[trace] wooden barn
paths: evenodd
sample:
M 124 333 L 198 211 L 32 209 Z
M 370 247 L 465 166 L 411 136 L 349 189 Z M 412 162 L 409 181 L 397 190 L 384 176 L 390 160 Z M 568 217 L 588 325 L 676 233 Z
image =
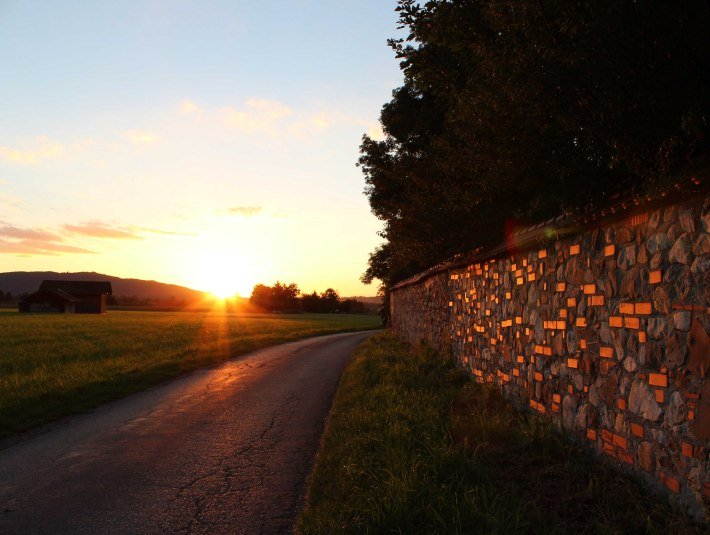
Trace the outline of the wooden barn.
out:
M 39 290 L 21 300 L 19 306 L 19 312 L 87 313 L 102 314 L 106 312 L 106 296 L 112 294 L 111 282 L 105 281 L 80 281 L 46 280 L 41 283 Z

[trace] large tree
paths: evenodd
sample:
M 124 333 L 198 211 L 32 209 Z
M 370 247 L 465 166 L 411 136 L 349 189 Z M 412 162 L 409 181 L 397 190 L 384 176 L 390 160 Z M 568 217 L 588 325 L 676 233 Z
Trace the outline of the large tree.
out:
M 603 203 L 610 194 L 630 189 L 642 191 L 665 186 L 705 165 L 709 149 L 710 87 L 710 5 L 707 1 L 671 2 L 552 0 L 544 2 L 528 0 L 434 0 L 423 2 L 400 0 L 398 10 L 407 38 L 389 41 L 401 63 L 405 81 L 383 108 L 380 119 L 385 135 L 383 141 L 364 136 L 359 163 L 366 177 L 366 191 L 374 214 L 384 221 L 384 244 L 372 253 L 364 281 L 379 279 L 387 286 L 455 254 L 501 242 L 506 228 Z

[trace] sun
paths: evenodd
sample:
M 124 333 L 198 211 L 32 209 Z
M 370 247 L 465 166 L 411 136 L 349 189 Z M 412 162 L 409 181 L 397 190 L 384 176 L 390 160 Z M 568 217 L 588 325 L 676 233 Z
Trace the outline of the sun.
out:
M 195 278 L 195 286 L 208 292 L 220 299 L 226 299 L 238 296 L 248 297 L 254 285 L 254 279 L 251 273 L 251 266 L 236 253 L 212 253 L 202 256 Z
M 230 284 L 227 284 L 223 286 L 216 286 L 209 290 L 212 295 L 220 299 L 227 299 L 235 296 L 240 293 Z

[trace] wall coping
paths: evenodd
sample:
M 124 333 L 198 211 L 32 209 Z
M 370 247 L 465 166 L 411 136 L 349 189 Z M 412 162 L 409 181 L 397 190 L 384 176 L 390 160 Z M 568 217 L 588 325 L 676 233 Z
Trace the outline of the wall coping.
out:
M 532 226 L 526 227 L 511 234 L 502 244 L 488 248 L 479 248 L 467 253 L 457 255 L 428 269 L 401 281 L 391 287 L 389 291 L 394 291 L 413 285 L 437 274 L 510 253 L 528 250 L 547 242 L 618 221 L 651 210 L 690 200 L 697 195 L 710 192 L 710 181 L 694 177 L 682 183 L 676 183 L 674 189 L 664 190 L 653 195 L 639 196 L 630 191 L 610 196 L 611 203 L 604 208 L 594 210 L 590 209 L 578 214 L 565 213 Z

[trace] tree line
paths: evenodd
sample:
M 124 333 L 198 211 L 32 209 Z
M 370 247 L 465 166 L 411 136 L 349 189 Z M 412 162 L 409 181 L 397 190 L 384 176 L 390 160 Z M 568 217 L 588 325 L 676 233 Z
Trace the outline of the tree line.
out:
M 254 286 L 250 299 L 250 303 L 264 310 L 275 312 L 297 312 L 322 313 L 362 313 L 366 311 L 365 304 L 354 299 L 341 299 L 336 291 L 330 288 L 319 294 L 315 290 L 310 294 L 301 294 L 300 290 L 296 284 L 283 284 L 278 281 L 272 286 L 258 284 Z
M 385 288 L 456 254 L 501 243 L 507 231 L 566 212 L 573 213 L 604 205 L 614 193 L 643 194 L 671 186 L 678 180 L 706 174 L 710 141 L 710 3 L 703 1 L 677 3 L 588 0 L 428 0 L 399 0 L 397 9 L 406 37 L 388 41 L 401 65 L 404 81 L 381 110 L 382 140 L 364 135 L 358 164 L 364 173 L 367 194 L 373 213 L 384 222 L 382 245 L 372 252 L 362 281 L 381 280 Z

